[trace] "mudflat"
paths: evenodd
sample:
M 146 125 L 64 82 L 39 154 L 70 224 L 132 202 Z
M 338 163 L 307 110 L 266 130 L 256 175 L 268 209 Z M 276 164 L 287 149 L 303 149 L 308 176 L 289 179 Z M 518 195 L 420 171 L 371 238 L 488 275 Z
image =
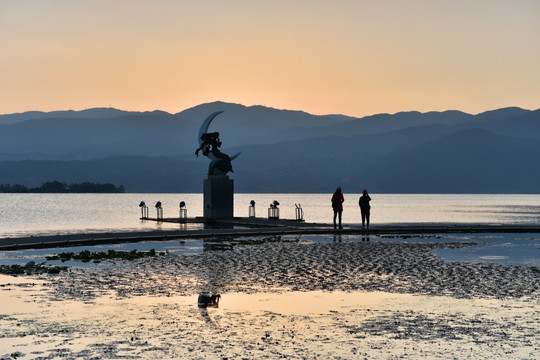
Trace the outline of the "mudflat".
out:
M 56 275 L 35 275 L 18 284 L 17 278 L 2 277 L 0 291 L 3 307 L 0 311 L 0 346 L 2 358 L 107 358 L 314 358 L 446 359 L 450 358 L 493 359 L 534 359 L 540 357 L 540 347 L 537 335 L 540 331 L 540 271 L 539 267 L 509 266 L 487 263 L 446 262 L 432 254 L 434 249 L 469 246 L 465 243 L 355 241 L 321 243 L 272 242 L 256 245 L 236 246 L 231 249 L 186 256 L 164 255 L 131 261 L 115 260 L 109 268 L 74 268 Z M 199 294 L 221 294 L 219 305 L 200 307 L 197 302 Z

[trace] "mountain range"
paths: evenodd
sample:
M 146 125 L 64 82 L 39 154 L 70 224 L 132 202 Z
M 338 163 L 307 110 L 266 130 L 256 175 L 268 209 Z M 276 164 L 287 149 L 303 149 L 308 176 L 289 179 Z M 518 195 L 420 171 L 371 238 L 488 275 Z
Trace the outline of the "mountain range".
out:
M 457 111 L 380 114 L 359 118 L 341 115 L 318 116 L 299 111 L 280 110 L 261 106 L 247 106 L 213 101 L 173 114 L 161 111 L 132 112 L 109 108 L 97 108 L 79 111 L 32 112 L 0 115 L 0 184 L 18 184 L 34 188 L 47 181 L 111 183 L 125 186 L 127 192 L 201 192 L 209 161 L 203 156 L 195 157 L 199 128 L 206 117 L 216 111 L 223 111 L 211 124 L 210 131 L 218 131 L 223 142 L 222 151 L 229 154 L 242 153 L 233 164 L 236 192 L 313 192 L 332 193 L 336 186 L 341 186 L 344 192 L 357 193 L 366 188 L 375 193 L 540 193 L 540 110 L 533 111 L 514 107 L 494 110 L 475 115 Z

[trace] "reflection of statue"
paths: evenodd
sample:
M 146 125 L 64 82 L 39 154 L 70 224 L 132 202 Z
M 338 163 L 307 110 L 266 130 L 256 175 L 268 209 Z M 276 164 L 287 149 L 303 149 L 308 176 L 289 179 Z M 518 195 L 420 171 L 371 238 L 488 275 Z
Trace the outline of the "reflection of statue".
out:
M 210 324 L 217 327 L 217 323 L 213 320 L 208 311 L 208 308 L 219 308 L 219 301 L 221 296 L 220 294 L 206 293 L 201 293 L 198 298 L 198 305 L 199 311 L 202 317 Z
M 200 308 L 204 308 L 211 307 L 218 308 L 219 306 L 219 302 L 221 295 L 219 294 L 205 293 L 201 293 L 198 298 L 198 307 Z
M 219 133 L 215 132 L 209 133 L 208 130 L 210 124 L 214 118 L 223 111 L 219 111 L 212 114 L 205 120 L 201 126 L 199 133 L 199 147 L 195 153 L 198 157 L 198 152 L 202 150 L 203 155 L 208 157 L 211 161 L 209 168 L 208 175 L 225 175 L 229 172 L 233 172 L 231 161 L 235 159 L 239 154 L 230 157 L 226 154 L 221 152 L 220 149 L 222 143 L 219 138 Z

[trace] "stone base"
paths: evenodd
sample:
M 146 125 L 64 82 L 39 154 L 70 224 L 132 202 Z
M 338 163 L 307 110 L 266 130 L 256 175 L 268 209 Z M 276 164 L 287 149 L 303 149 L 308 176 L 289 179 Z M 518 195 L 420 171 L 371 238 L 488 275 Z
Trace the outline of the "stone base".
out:
M 206 219 L 229 219 L 234 217 L 234 181 L 226 175 L 208 175 L 208 178 L 204 180 L 204 206 L 203 217 Z

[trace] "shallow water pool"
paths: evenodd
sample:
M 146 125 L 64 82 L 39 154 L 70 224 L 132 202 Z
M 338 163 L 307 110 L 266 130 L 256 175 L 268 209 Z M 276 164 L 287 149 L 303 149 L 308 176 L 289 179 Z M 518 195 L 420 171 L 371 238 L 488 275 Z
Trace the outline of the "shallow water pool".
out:
M 495 263 L 504 265 L 531 266 L 540 267 L 540 234 L 514 234 L 402 234 L 371 236 L 347 235 L 328 235 L 282 236 L 281 241 L 298 241 L 302 243 L 356 242 L 363 241 L 394 242 L 458 242 L 477 243 L 477 245 L 454 249 L 442 249 L 434 250 L 435 255 L 447 261 L 460 261 L 478 263 Z M 206 251 L 229 250 L 236 246 L 257 246 L 252 244 L 256 241 L 261 241 L 261 237 L 250 237 L 246 238 L 172 240 L 166 241 L 152 241 L 133 243 L 100 245 L 13 251 L 0 251 L 0 265 L 23 265 L 30 261 L 38 263 L 45 262 L 50 265 L 58 265 L 84 267 L 107 267 L 111 266 L 106 260 L 98 263 L 90 262 L 86 263 L 71 260 L 62 263 L 60 260 L 48 261 L 44 257 L 66 252 L 72 252 L 76 253 L 86 250 L 93 252 L 106 252 L 110 249 L 117 251 L 130 251 L 134 250 L 147 252 L 152 249 L 156 251 L 179 255 L 195 255 Z

